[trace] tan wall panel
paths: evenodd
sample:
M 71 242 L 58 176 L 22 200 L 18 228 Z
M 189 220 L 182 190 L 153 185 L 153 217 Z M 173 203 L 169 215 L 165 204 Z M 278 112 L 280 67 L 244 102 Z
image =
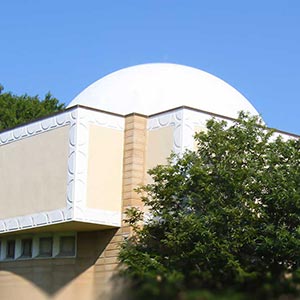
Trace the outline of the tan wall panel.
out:
M 147 161 L 147 169 L 151 169 L 159 164 L 167 164 L 167 159 L 170 155 L 173 148 L 173 139 L 174 127 L 165 127 L 148 132 L 148 138 Z
M 122 187 L 122 176 L 123 154 L 123 137 L 124 133 L 122 131 L 91 125 L 89 129 L 89 153 L 88 166 L 87 189 L 87 207 L 96 209 L 116 211 L 121 211 Z
M 6 218 L 62 208 L 66 206 L 67 167 L 68 155 L 68 138 L 69 126 L 59 128 L 2 146 L 0 148 L 0 218 Z

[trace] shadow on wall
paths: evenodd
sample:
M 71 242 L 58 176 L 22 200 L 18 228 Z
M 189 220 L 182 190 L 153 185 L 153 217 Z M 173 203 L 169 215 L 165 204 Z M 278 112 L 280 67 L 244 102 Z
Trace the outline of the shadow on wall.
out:
M 0 275 L 0 296 L 1 296 L 3 289 L 22 289 L 25 280 L 33 284 L 32 288 L 35 286 L 39 288 L 43 293 L 49 297 L 53 296 L 60 290 L 96 263 L 97 260 L 103 252 L 118 229 L 110 229 L 96 232 L 79 232 L 77 236 L 77 254 L 76 258 L 63 258 L 41 259 L 24 260 L 7 262 L 0 262 L 0 274 L 5 271 L 5 278 Z M 19 279 L 17 281 L 13 275 L 18 275 Z M 93 277 L 88 276 L 89 280 L 93 280 Z M 30 299 L 30 295 L 26 296 L 26 299 Z M 28 290 L 24 290 L 25 294 Z

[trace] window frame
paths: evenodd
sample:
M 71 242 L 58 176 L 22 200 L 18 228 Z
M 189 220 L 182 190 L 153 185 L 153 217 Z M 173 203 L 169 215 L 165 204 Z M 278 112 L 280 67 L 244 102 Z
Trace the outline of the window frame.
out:
M 25 238 L 21 238 L 21 247 L 20 256 L 19 258 L 23 259 L 27 258 L 26 259 L 32 258 L 33 252 L 33 239 L 30 237 L 23 237 Z M 27 242 L 30 241 L 30 251 L 29 255 L 25 255 L 24 252 L 24 242 Z
M 6 260 L 12 260 L 16 259 L 16 240 L 12 238 L 11 238 L 6 241 L 6 247 L 5 256 Z M 10 244 L 14 245 L 13 246 L 13 256 L 9 256 Z
M 57 232 L 53 233 L 44 233 L 20 235 L 13 235 L 8 237 L 0 238 L 0 262 L 5 261 L 23 260 L 40 259 L 70 258 L 74 258 L 77 257 L 77 232 Z M 40 255 L 40 239 L 44 238 L 52 238 L 52 256 Z M 74 240 L 73 244 L 74 250 L 74 254 L 68 253 L 61 253 L 62 239 L 65 237 L 72 237 Z M 24 241 L 31 240 L 31 256 L 24 255 Z M 14 256 L 8 256 L 9 246 L 14 241 Z
M 72 235 L 61 235 L 59 239 L 59 251 L 58 256 L 61 257 L 72 257 L 76 256 L 76 237 Z M 72 238 L 73 240 L 72 247 L 73 245 L 72 253 L 64 252 L 62 250 L 63 243 L 63 239 L 66 239 L 64 238 L 69 239 L 67 238 Z
M 37 253 L 38 253 L 37 257 L 40 258 L 49 258 L 53 257 L 53 236 L 42 236 L 38 237 L 38 249 Z M 51 255 L 42 254 L 41 251 L 41 240 L 44 239 L 42 240 L 51 239 Z

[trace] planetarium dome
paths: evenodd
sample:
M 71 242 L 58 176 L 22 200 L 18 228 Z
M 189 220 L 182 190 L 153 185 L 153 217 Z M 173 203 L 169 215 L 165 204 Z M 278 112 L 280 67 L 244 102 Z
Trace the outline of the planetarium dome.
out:
M 239 111 L 245 111 L 255 115 L 259 114 L 256 110 L 246 98 L 235 89 L 222 80 L 208 73 L 198 69 L 182 65 L 167 63 L 152 63 L 128 67 L 112 73 L 100 79 L 89 86 L 73 99 L 68 106 L 69 107 L 80 105 L 115 113 L 125 115 L 135 112 L 146 115 L 150 115 L 182 106 L 186 106 L 212 113 L 234 118 L 237 117 Z

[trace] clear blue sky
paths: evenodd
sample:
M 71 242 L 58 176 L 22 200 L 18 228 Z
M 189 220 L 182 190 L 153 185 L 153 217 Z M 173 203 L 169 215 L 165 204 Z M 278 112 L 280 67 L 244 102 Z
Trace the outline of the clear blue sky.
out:
M 49 1 L 35 0 L 1 0 L 0 7 L 0 81 L 6 90 L 20 95 L 24 93 L 43 96 L 48 90 L 62 102 L 68 103 L 87 86 L 101 77 L 113 71 L 132 65 L 150 62 L 169 62 L 183 64 L 199 68 L 220 77 L 244 94 L 262 115 L 269 126 L 300 135 L 300 92 L 300 0 L 254 0 L 250 1 L 232 0 L 83 0 L 53 0 Z

